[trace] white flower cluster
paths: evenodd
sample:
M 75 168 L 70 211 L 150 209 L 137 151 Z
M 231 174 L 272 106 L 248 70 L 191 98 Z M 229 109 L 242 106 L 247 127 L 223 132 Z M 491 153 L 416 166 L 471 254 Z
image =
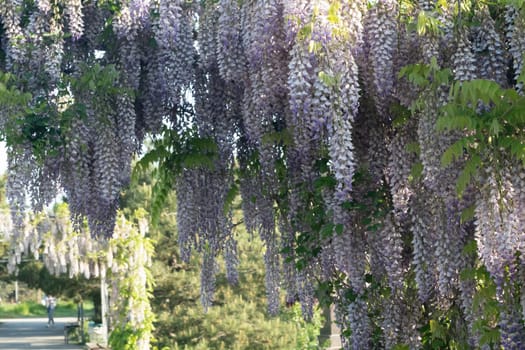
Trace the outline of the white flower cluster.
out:
M 21 259 L 33 256 L 36 260 L 41 259 L 50 273 L 55 275 L 68 274 L 71 278 L 81 275 L 88 279 L 92 277 L 98 277 L 100 272 L 99 257 L 97 253 L 101 248 L 99 243 L 94 240 L 87 229 L 78 231 L 74 230 L 70 218 L 70 213 L 65 204 L 60 204 L 55 207 L 52 213 L 35 215 L 34 217 L 24 216 L 24 230 L 22 235 L 11 235 L 10 240 L 10 246 L 11 252 L 9 264 L 9 271 L 14 272 Z
M 69 19 L 68 25 L 73 39 L 77 40 L 83 35 L 84 27 L 84 22 L 82 10 L 82 0 L 66 0 L 65 3 L 65 12 Z
M 118 331 L 130 328 L 138 335 L 132 347 L 139 350 L 150 350 L 150 340 L 152 328 L 153 315 L 149 301 L 152 289 L 152 282 L 149 270 L 152 262 L 151 257 L 153 250 L 153 246 L 149 239 L 145 236 L 147 231 L 146 218 L 140 218 L 138 227 L 127 221 L 124 217 L 120 216 L 117 221 L 113 238 L 109 240 L 106 251 L 107 255 L 106 259 L 107 277 L 108 282 L 111 286 L 110 309 L 114 329 Z

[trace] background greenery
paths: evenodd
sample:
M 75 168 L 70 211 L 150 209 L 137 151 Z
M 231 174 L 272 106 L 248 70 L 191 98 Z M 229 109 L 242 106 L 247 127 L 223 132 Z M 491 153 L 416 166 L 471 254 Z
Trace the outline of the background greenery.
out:
M 237 208 L 233 222 L 241 223 L 235 227 L 239 253 L 239 286 L 228 285 L 222 260 L 220 260 L 221 270 L 217 278 L 217 286 L 214 306 L 205 314 L 200 301 L 200 265 L 199 257 L 195 255 L 188 265 L 182 262 L 178 253 L 176 229 L 176 206 L 174 193 L 170 193 L 156 227 L 150 228 L 150 234 L 157 242 L 156 256 L 152 268 L 156 285 L 154 292 L 153 309 L 157 317 L 155 335 L 158 348 L 197 350 L 212 349 L 229 349 L 233 350 L 250 349 L 320 349 L 318 338 L 322 324 L 321 310 L 317 310 L 311 323 L 305 322 L 302 318 L 299 305 L 294 305 L 284 310 L 276 317 L 269 317 L 266 312 L 267 308 L 264 280 L 263 244 L 259 238 L 248 234 L 241 222 L 241 213 Z M 150 210 L 152 189 L 150 174 L 139 175 L 122 197 L 123 212 L 131 217 L 133 211 L 141 207 Z
M 41 303 L 29 300 L 18 303 L 5 303 L 0 305 L 0 318 L 27 317 L 47 317 L 47 311 L 45 306 Z M 55 317 L 77 317 L 77 305 L 74 301 L 68 300 L 59 300 L 55 312 Z M 93 316 L 93 302 L 86 302 L 84 305 L 84 309 L 85 317 L 88 318 Z
M 200 303 L 200 263 L 197 255 L 187 265 L 180 260 L 178 252 L 175 215 L 176 211 L 175 195 L 171 193 L 161 214 L 158 225 L 150 228 L 150 235 L 156 242 L 156 254 L 152 268 L 156 285 L 154 290 L 153 309 L 157 317 L 154 334 L 158 349 L 185 349 L 189 350 L 220 349 L 240 350 L 245 349 L 291 349 L 304 350 L 321 348 L 318 339 L 322 325 L 321 311 L 317 310 L 311 323 L 303 321 L 299 305 L 288 306 L 276 317 L 268 317 L 264 281 L 264 264 L 261 251 L 265 248 L 259 238 L 247 234 L 242 224 L 240 212 L 236 211 L 236 233 L 239 243 L 239 286 L 228 285 L 224 272 L 218 274 L 215 302 L 213 307 L 205 314 Z M 99 280 L 70 279 L 66 276 L 51 276 L 40 261 L 29 261 L 21 265 L 18 277 L 20 304 L 6 303 L 0 304 L 0 317 L 46 316 L 45 307 L 38 301 L 43 294 L 35 291 L 39 289 L 70 300 L 60 300 L 56 310 L 56 317 L 78 315 L 75 300 L 83 300 L 86 316 L 101 321 L 97 309 L 100 302 Z M 135 179 L 128 189 L 122 194 L 122 212 L 131 219 L 134 211 L 139 208 L 150 209 L 152 189 L 150 173 L 146 172 Z M 14 290 L 14 278 L 1 269 L 0 283 L 3 287 L 0 296 L 6 302 Z M 5 243 L 0 255 L 6 257 Z M 0 199 L 5 199 L 2 186 Z M 222 272 L 224 267 L 220 260 Z

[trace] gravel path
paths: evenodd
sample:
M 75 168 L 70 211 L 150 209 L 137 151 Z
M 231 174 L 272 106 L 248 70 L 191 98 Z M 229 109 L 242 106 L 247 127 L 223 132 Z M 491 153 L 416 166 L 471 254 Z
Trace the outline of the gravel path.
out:
M 64 343 L 64 324 L 76 321 L 76 318 L 55 318 L 55 326 L 47 329 L 47 318 L 19 318 L 17 319 L 0 319 L 0 349 L 5 350 L 33 349 L 48 350 L 74 350 L 83 349 L 81 345 L 67 344 Z

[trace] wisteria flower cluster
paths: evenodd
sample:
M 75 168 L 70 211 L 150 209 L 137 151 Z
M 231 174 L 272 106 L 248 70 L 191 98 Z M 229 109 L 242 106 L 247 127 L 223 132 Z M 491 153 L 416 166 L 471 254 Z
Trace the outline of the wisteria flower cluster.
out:
M 147 136 L 170 130 L 145 158 L 158 165 L 160 199 L 170 188 L 176 190 L 178 237 L 182 260 L 188 261 L 194 251 L 202 256 L 201 300 L 205 310 L 213 306 L 219 254 L 224 255 L 229 283 L 240 283 L 232 204 L 238 192 L 246 229 L 264 240 L 268 313 L 277 315 L 285 288 L 287 302 L 300 302 L 307 319 L 316 303 L 316 285 L 331 286 L 330 300 L 334 303 L 345 349 L 421 348 L 428 324 L 452 324 L 470 348 L 524 348 L 525 282 L 525 180 L 522 113 L 514 113 L 522 94 L 525 17 L 520 1 L 450 2 L 427 0 L 267 0 L 171 1 L 127 0 L 108 2 L 71 0 L 23 2 L 16 0 L 0 0 L 0 126 L 8 148 L 7 196 L 11 205 L 12 267 L 27 253 L 44 243 L 47 266 L 51 271 L 90 275 L 103 273 L 101 267 L 85 257 L 112 236 L 128 237 L 132 229 L 117 220 L 120 192 L 129 182 L 133 158 Z M 27 204 L 39 211 L 55 198 L 61 188 L 67 196 L 74 226 L 44 220 L 31 230 L 26 217 Z M 140 293 L 146 293 L 144 247 L 136 246 L 127 258 L 139 277 Z M 149 312 L 143 300 L 132 300 L 126 318 L 136 329 Z M 505 98 L 518 102 L 497 114 L 497 102 Z M 491 318 L 478 309 L 491 302 L 498 312 Z M 117 276 L 123 265 L 109 263 Z M 500 337 L 484 337 L 483 331 L 496 332 Z M 89 235 L 82 225 L 87 218 Z

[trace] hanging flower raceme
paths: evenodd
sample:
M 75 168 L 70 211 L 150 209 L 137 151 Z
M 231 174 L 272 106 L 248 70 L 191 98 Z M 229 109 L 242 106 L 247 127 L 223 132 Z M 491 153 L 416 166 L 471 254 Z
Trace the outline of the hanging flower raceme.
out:
M 102 248 L 97 241 L 93 240 L 86 227 L 76 232 L 70 220 L 70 214 L 67 204 L 57 204 L 47 212 L 30 216 L 26 214 L 24 221 L 24 230 L 22 235 L 7 235 L 14 259 L 10 260 L 8 267 L 11 272 L 15 272 L 17 265 L 21 262 L 22 256 L 26 259 L 32 256 L 37 260 L 41 259 L 50 273 L 56 275 L 67 274 L 71 278 L 81 275 L 88 279 L 92 277 L 98 277 L 99 271 L 99 257 L 98 253 Z
M 310 182 L 313 171 L 312 166 L 312 161 L 315 157 L 322 132 L 322 121 L 315 119 L 314 108 L 326 106 L 326 102 L 323 98 L 323 94 L 319 92 L 319 97 L 314 95 L 314 87 L 316 80 L 316 74 L 318 74 L 317 61 L 314 54 L 308 51 L 306 40 L 297 40 L 292 48 L 289 69 L 288 84 L 290 91 L 290 117 L 286 123 L 295 130 L 294 135 L 294 148 L 298 151 L 292 150 L 289 152 L 295 152 L 296 157 L 294 166 L 301 174 L 298 180 L 302 182 Z
M 514 74 L 513 78 L 517 80 L 522 71 L 523 63 L 523 53 L 525 46 L 525 41 L 523 33 L 525 32 L 525 18 L 516 7 L 509 5 L 507 8 L 505 15 L 506 28 L 506 35 L 508 48 L 508 52 L 512 58 L 512 66 Z M 521 84 L 517 86 L 521 91 Z
M 132 20 L 137 23 L 141 23 L 143 25 L 147 25 L 150 20 L 151 0 L 131 0 L 129 4 L 130 14 Z
M 193 22 L 194 10 L 192 6 L 181 1 L 160 1 L 155 9 L 159 14 L 152 19 L 152 33 L 155 39 L 155 44 L 147 43 L 144 54 L 146 55 L 144 62 L 145 77 L 143 87 L 144 93 L 140 96 L 143 109 L 142 119 L 145 125 L 145 132 L 159 132 L 163 118 L 171 118 L 172 111 L 180 106 L 185 90 L 189 88 L 190 83 L 194 78 L 195 48 L 193 44 Z M 201 25 L 206 26 L 206 22 L 202 20 Z
M 288 62 L 288 54 L 286 50 L 283 10 L 283 2 L 279 0 L 259 1 L 244 2 L 241 11 L 243 18 L 243 32 L 242 43 L 246 57 L 248 69 L 247 79 L 244 83 L 245 89 L 243 107 L 243 120 L 249 140 L 257 146 L 263 174 L 269 190 L 275 187 L 274 178 L 274 163 L 277 156 L 275 148 L 270 143 L 263 140 L 264 135 L 275 131 L 275 126 L 280 124 L 284 119 L 288 97 L 287 94 L 286 81 L 288 74 L 288 64 L 284 65 L 281 63 Z
M 436 255 L 437 233 L 442 217 L 440 216 L 439 205 L 431 193 L 426 192 L 422 193 L 416 193 L 412 200 L 411 206 L 412 210 L 412 227 L 413 237 L 412 241 L 413 251 L 413 262 L 415 274 L 415 278 L 418 288 L 418 296 L 421 301 L 425 302 L 434 296 L 438 278 L 437 263 L 438 256 Z M 425 191 L 420 186 L 416 191 Z
M 14 0 L 7 1 L 4 1 L 0 10 L 0 14 L 5 32 L 6 40 L 5 48 L 6 54 L 6 66 L 8 70 L 16 70 L 20 68 L 16 67 L 24 61 L 25 52 L 27 48 L 25 45 L 26 39 L 20 25 L 20 19 L 22 7 L 18 6 L 18 2 Z
M 83 5 L 81 0 L 66 0 L 65 3 L 65 12 L 69 19 L 68 26 L 69 24 L 69 30 L 74 40 L 78 40 L 82 36 L 84 29 L 84 21 L 83 17 L 82 10 Z
M 226 112 L 229 98 L 224 89 L 216 62 L 201 62 L 202 66 L 196 70 L 197 78 L 194 93 L 195 100 L 194 129 L 186 131 L 181 139 L 184 144 L 175 146 L 191 151 L 199 142 L 206 145 L 201 151 L 211 151 L 208 155 L 198 154 L 206 158 L 204 163 L 193 165 L 181 164 L 170 170 L 165 176 L 176 176 L 178 208 L 177 216 L 179 229 L 179 243 L 183 260 L 189 261 L 191 249 L 196 249 L 202 256 L 201 291 L 201 301 L 206 311 L 213 304 L 218 255 L 224 251 L 226 260 L 228 280 L 233 284 L 238 283 L 236 245 L 233 230 L 231 210 L 224 210 L 230 205 L 227 201 L 228 193 L 233 184 L 230 169 L 233 165 L 233 155 L 234 135 L 237 123 L 235 117 L 240 118 L 240 115 Z M 207 73 L 202 67 L 206 64 L 210 64 L 215 68 Z
M 225 82 L 242 85 L 246 75 L 246 57 L 244 54 L 242 43 L 241 20 L 239 2 L 234 0 L 220 0 L 218 10 L 220 13 L 217 26 L 216 46 L 217 50 L 217 61 L 220 73 Z
M 369 18 L 367 20 L 366 35 L 367 43 L 369 46 L 370 61 L 372 65 L 374 84 L 374 97 L 377 109 L 381 116 L 387 120 L 390 119 L 390 113 L 388 109 L 394 94 L 394 66 L 395 62 L 394 58 L 398 45 L 397 41 L 398 37 L 398 5 L 396 1 L 390 0 L 379 0 L 375 5 L 368 13 Z
M 357 77 L 357 66 L 349 50 L 342 47 L 340 52 L 338 48 L 329 54 L 339 58 L 344 57 L 344 60 L 334 59 L 332 70 L 333 73 L 327 72 L 329 74 L 335 74 L 338 84 L 331 92 L 331 96 L 340 96 L 340 100 L 332 99 L 331 104 L 331 108 L 332 114 L 328 129 L 329 152 L 331 160 L 331 168 L 338 183 L 335 195 L 339 197 L 339 200 L 349 199 L 352 186 L 353 177 L 356 166 L 353 154 L 354 149 L 352 141 L 352 124 L 357 113 L 359 96 L 359 87 Z
M 442 166 L 436 180 L 441 184 L 437 193 L 443 198 L 443 213 L 446 221 L 443 230 L 439 230 L 436 251 L 439 258 L 437 262 L 439 274 L 438 284 L 441 295 L 452 300 L 452 291 L 458 288 L 460 272 L 468 266 L 465 257 L 462 253 L 466 244 L 470 237 L 465 224 L 461 222 L 461 211 L 471 205 L 468 194 L 458 201 L 455 187 L 444 185 L 453 184 L 459 175 L 458 168 L 453 169 L 449 166 L 448 170 Z M 466 32 L 460 32 L 457 37 L 456 50 L 451 57 L 452 61 L 454 78 L 459 82 L 471 81 L 477 77 L 476 62 L 471 43 Z M 441 145 L 451 145 L 465 134 L 460 132 L 441 133 L 438 137 Z M 458 164 L 464 162 L 463 157 L 458 157 Z
M 508 2 L 466 3 L 436 1 L 234 0 L 204 1 L 133 0 L 105 1 L 0 0 L 0 137 L 7 139 L 8 165 L 7 196 L 11 204 L 12 224 L 10 270 L 29 253 L 40 253 L 50 271 L 88 277 L 106 273 L 98 263 L 96 239 L 105 244 L 116 229 L 122 245 L 107 252 L 107 267 L 113 271 L 114 293 L 148 293 L 146 247 L 142 238 L 130 242 L 136 228 L 116 219 L 121 189 L 129 183 L 132 157 L 148 133 L 167 132 L 152 154 L 168 161 L 159 161 L 160 198 L 176 187 L 178 236 L 182 260 L 189 261 L 193 250 L 202 255 L 201 294 L 205 309 L 213 305 L 219 254 L 224 254 L 227 279 L 234 284 L 239 282 L 237 246 L 233 232 L 231 195 L 239 188 L 245 226 L 250 233 L 258 233 L 265 244 L 266 288 L 269 314 L 278 314 L 283 286 L 287 288 L 287 302 L 299 301 L 307 318 L 313 313 L 316 280 L 332 286 L 345 349 L 421 347 L 426 327 L 437 314 L 444 323 L 466 331 L 444 338 L 463 337 L 473 347 L 484 346 L 478 320 L 489 323 L 500 335 L 503 348 L 522 348 L 521 303 L 525 305 L 523 254 L 524 216 L 523 127 L 520 112 L 525 23 L 522 9 Z M 26 208 L 44 209 L 62 188 L 70 206 L 73 227 L 62 220 L 40 220 L 33 227 Z M 141 332 L 149 311 L 146 300 L 132 298 L 121 304 L 123 329 Z M 488 283 L 477 272 L 487 269 L 496 286 L 496 296 L 477 302 Z M 484 314 L 479 307 L 497 300 L 495 320 Z M 495 114 L 497 104 L 510 97 L 512 108 Z M 132 266 L 139 287 L 122 277 Z M 488 95 L 464 102 L 464 87 L 470 95 Z M 478 255 L 464 252 L 475 240 Z M 464 218 L 476 206 L 476 222 Z M 147 335 L 139 340 L 139 348 L 147 348 Z M 460 278 L 475 270 L 474 278 Z M 466 187 L 459 198 L 456 187 Z M 457 103 L 459 113 L 449 113 Z
M 501 317 L 499 323 L 501 335 L 501 344 L 506 349 L 518 348 L 523 346 L 523 329 L 520 324 L 521 316 L 516 313 L 519 302 L 515 295 L 516 284 L 522 283 L 519 270 L 524 267 L 518 263 L 516 253 L 522 250 L 522 243 L 524 239 L 523 204 L 523 164 L 506 160 L 500 163 L 496 160 L 494 166 L 486 169 L 483 186 L 476 204 L 476 237 L 478 244 L 478 253 L 496 283 L 497 296 L 501 306 Z M 503 165 L 502 169 L 495 164 Z
M 476 63 L 481 78 L 493 80 L 503 86 L 505 86 L 507 80 L 506 73 L 506 65 L 508 58 L 504 46 L 505 45 L 500 34 L 496 28 L 496 24 L 486 9 L 478 15 L 482 25 L 474 29 L 474 39 L 473 46 L 476 57 Z
M 121 216 L 117 221 L 114 236 L 109 242 L 109 247 L 111 258 L 107 260 L 107 271 L 105 266 L 103 274 L 107 274 L 108 283 L 112 286 L 110 310 L 112 321 L 115 325 L 110 337 L 109 342 L 113 348 L 131 348 L 139 350 L 149 350 L 154 317 L 149 301 L 152 295 L 153 283 L 150 270 L 151 264 L 151 258 L 154 248 L 151 240 L 147 238 L 144 230 L 148 225 L 140 224 L 136 227 Z M 136 213 L 139 222 L 146 220 L 143 213 Z
M 128 93 L 124 93 L 118 100 L 119 111 L 115 111 L 114 104 L 118 89 L 113 89 L 114 81 L 119 74 L 109 66 L 103 67 L 92 62 L 78 65 L 78 61 L 95 55 L 95 36 L 103 31 L 102 10 L 90 2 L 85 5 L 86 18 L 91 25 L 85 39 L 79 40 L 83 34 L 84 8 L 80 2 L 71 1 L 65 4 L 65 17 L 61 17 L 56 3 L 38 2 L 35 11 L 28 9 L 28 21 L 20 21 L 25 5 L 10 9 L 8 5 L 2 15 L 3 23 L 13 23 L 11 32 L 18 33 L 9 44 L 17 46 L 7 59 L 8 67 L 17 78 L 18 89 L 31 91 L 32 101 L 27 105 L 32 111 L 22 117 L 24 121 L 18 128 L 20 139 L 10 143 L 10 158 L 26 159 L 16 167 L 20 178 L 25 172 L 33 209 L 39 210 L 56 197 L 60 184 L 69 196 L 73 217 L 86 216 L 91 226 L 91 233 L 97 236 L 111 235 L 117 207 L 117 198 L 122 187 L 129 179 L 131 157 L 136 147 L 134 121 L 135 117 L 133 104 Z M 136 52 L 123 50 L 120 62 L 122 68 L 135 59 Z M 53 153 L 45 147 L 50 145 L 58 145 Z M 64 31 L 71 33 L 72 39 L 66 39 Z M 24 70 L 31 71 L 30 75 L 22 74 Z M 139 88 L 136 80 L 132 88 Z M 104 76 L 108 80 L 100 85 Z M 12 193 L 21 193 L 13 188 Z

